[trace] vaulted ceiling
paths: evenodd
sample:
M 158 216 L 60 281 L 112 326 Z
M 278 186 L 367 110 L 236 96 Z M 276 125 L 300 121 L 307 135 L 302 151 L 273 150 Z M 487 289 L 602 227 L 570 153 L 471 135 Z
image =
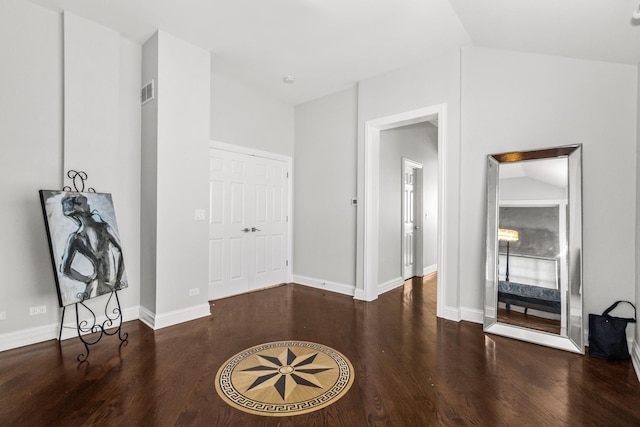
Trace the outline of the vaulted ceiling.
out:
M 464 46 L 479 46 L 637 65 L 640 61 L 640 20 L 632 20 L 632 13 L 638 9 L 640 0 L 538 0 L 531 2 L 506 0 L 180 0 L 30 0 L 34 3 L 59 11 L 66 10 L 113 29 L 137 43 L 143 44 L 158 28 L 211 52 L 215 72 L 229 76 L 285 102 L 297 104 L 343 89 L 361 80 L 438 56 Z M 285 75 L 295 75 L 295 84 L 283 84 Z

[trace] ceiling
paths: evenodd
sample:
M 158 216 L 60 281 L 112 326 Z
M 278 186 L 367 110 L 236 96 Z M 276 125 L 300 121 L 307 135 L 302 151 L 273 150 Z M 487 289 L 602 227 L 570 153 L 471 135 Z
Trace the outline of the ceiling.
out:
M 57 11 L 66 10 L 118 31 L 122 36 L 140 44 L 144 43 L 158 28 L 211 52 L 213 68 L 217 74 L 235 79 L 283 102 L 297 104 L 344 89 L 370 77 L 437 57 L 442 54 L 469 45 L 497 48 L 637 65 L 640 61 L 640 22 L 632 20 L 632 13 L 638 8 L 640 0 L 540 0 L 533 2 L 505 0 L 171 0 L 30 0 L 35 3 Z M 282 83 L 285 75 L 295 75 L 295 84 Z
M 567 157 L 563 158 L 548 158 L 535 160 L 506 163 L 500 164 L 500 179 L 523 178 L 528 178 L 540 181 L 565 189 L 568 185 L 568 178 L 569 174 Z

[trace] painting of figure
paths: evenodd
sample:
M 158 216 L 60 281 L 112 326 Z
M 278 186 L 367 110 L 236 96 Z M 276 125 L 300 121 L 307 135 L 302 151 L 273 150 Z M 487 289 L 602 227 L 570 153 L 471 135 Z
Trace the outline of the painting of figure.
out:
M 122 252 L 111 195 L 106 193 L 39 190 L 48 238 L 60 306 L 66 306 L 127 287 L 127 282 Z

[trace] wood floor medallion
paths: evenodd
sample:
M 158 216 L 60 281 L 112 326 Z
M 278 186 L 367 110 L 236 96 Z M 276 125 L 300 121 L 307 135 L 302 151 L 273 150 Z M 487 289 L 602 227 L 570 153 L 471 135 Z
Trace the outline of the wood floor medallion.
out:
M 218 371 L 215 381 L 216 390 L 222 399 L 230 405 L 245 412 L 267 416 L 290 416 L 308 413 L 325 407 L 337 401 L 349 390 L 354 380 L 354 370 L 350 361 L 338 351 L 326 346 L 310 342 L 290 340 L 267 343 L 246 349 L 227 360 Z

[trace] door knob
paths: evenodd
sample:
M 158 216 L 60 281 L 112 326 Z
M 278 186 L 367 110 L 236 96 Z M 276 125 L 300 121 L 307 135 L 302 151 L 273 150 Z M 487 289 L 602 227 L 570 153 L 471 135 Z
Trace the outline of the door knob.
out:
M 252 231 L 248 228 L 243 228 L 245 229 L 241 229 L 241 231 L 246 233 Z
M 260 231 L 262 230 L 255 228 L 257 227 L 252 227 L 251 230 L 253 232 Z

